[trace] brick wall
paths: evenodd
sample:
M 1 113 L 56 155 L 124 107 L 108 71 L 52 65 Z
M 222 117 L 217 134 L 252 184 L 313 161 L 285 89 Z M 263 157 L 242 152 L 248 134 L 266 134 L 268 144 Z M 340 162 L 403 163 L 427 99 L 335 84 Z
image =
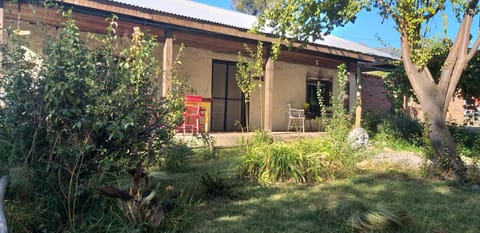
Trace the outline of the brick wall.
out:
M 369 75 L 364 75 L 362 79 L 362 108 L 363 112 L 368 111 L 387 113 L 391 111 L 392 105 L 390 101 L 388 100 L 383 80 L 381 77 Z M 464 99 L 460 97 L 454 97 L 452 101 L 449 106 L 447 114 L 447 121 L 458 124 L 463 124 L 464 120 Z M 423 120 L 423 114 L 422 110 L 420 106 L 414 102 L 410 100 L 408 103 L 408 112 L 412 119 Z
M 383 79 L 381 77 L 368 75 L 364 75 L 362 78 L 362 108 L 363 112 L 367 111 L 387 113 L 391 111 L 392 105 L 390 101 L 389 101 L 387 97 Z
M 449 106 L 447 113 L 447 121 L 453 123 L 459 124 L 463 124 L 464 120 L 464 99 L 460 97 L 455 96 L 452 100 Z M 409 112 L 412 114 L 410 114 L 413 119 L 423 120 L 423 112 L 421 106 L 413 101 L 410 100 L 408 104 Z

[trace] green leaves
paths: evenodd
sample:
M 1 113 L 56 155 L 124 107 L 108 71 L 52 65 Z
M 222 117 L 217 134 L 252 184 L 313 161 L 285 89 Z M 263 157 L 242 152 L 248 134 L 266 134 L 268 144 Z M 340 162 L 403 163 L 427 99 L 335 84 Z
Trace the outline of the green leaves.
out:
M 280 0 L 274 2 L 271 7 L 264 11 L 264 15 L 259 16 L 259 23 L 255 29 L 257 31 L 270 32 L 283 39 L 288 39 L 304 41 L 311 40 L 321 39 L 323 35 L 328 34 L 337 26 L 341 26 L 354 21 L 357 13 L 361 10 L 366 7 L 367 1 L 354 1 L 344 0 L 340 1 L 334 0 L 325 0 L 321 1 L 315 0 Z
M 0 151 L 4 155 L 0 159 L 3 168 L 20 165 L 37 168 L 39 176 L 53 180 L 51 189 L 59 192 L 51 196 L 58 197 L 55 207 L 47 205 L 49 208 L 66 210 L 62 218 L 73 228 L 78 213 L 83 209 L 78 207 L 82 190 L 86 190 L 92 177 L 100 172 L 118 172 L 126 166 L 139 163 L 147 165 L 156 158 L 153 145 L 161 147 L 173 137 L 173 129 L 177 124 L 182 112 L 182 82 L 178 80 L 174 71 L 175 92 L 162 101 L 157 96 L 157 86 L 161 72 L 159 62 L 151 55 L 157 44 L 155 37 L 142 32 L 139 28 L 135 28 L 130 42 L 120 41 L 116 35 L 117 27 L 116 16 L 108 20 L 107 35 L 89 37 L 98 41 L 101 45 L 92 50 L 87 45 L 70 13 L 66 13 L 66 20 L 58 31 L 57 35 L 46 43 L 44 50 L 45 56 L 40 64 L 26 58 L 24 43 L 17 38 L 10 38 L 2 63 L 0 88 L 3 92 L 1 97 L 4 105 L 0 110 Z M 37 195 L 32 202 L 44 204 L 45 194 L 49 188 L 39 185 Z
M 244 44 L 244 47 L 249 57 L 244 57 L 240 51 L 237 56 L 238 60 L 237 67 L 235 77 L 238 85 L 244 96 L 246 103 L 250 102 L 250 96 L 253 90 L 258 84 L 253 80 L 256 78 L 260 79 L 263 75 L 263 45 L 260 40 L 257 45 L 257 50 L 253 51 L 248 45 Z

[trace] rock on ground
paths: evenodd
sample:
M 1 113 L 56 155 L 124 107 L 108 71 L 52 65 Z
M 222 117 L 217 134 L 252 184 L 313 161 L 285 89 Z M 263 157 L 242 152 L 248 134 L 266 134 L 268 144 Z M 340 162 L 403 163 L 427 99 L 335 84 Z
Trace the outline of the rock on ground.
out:
M 412 152 L 403 152 L 389 151 L 385 151 L 377 154 L 373 157 L 367 160 L 361 162 L 356 166 L 363 167 L 367 164 L 371 163 L 375 164 L 384 163 L 391 163 L 400 165 L 407 168 L 416 169 L 422 168 L 424 161 L 422 157 Z

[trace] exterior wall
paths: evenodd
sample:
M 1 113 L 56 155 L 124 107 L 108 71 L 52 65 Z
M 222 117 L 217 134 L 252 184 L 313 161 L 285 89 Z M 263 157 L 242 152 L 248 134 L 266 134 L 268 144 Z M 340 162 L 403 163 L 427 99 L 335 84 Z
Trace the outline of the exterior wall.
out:
M 453 98 L 448 109 L 447 116 L 447 121 L 450 122 L 458 124 L 463 124 L 464 120 L 464 109 L 465 111 L 464 104 L 464 99 L 456 96 Z
M 335 80 L 336 70 L 330 69 L 326 69 L 313 66 L 308 66 L 276 61 L 274 69 L 274 95 L 272 113 L 274 117 L 272 120 L 272 131 L 286 131 L 288 121 L 286 113 L 287 104 L 291 104 L 292 108 L 302 108 L 306 100 L 306 78 L 307 74 L 317 74 L 322 79 L 333 81 L 333 89 L 335 89 L 336 84 Z
M 194 90 L 193 94 L 200 95 L 207 98 L 211 98 L 212 76 L 212 60 L 216 60 L 229 61 L 235 62 L 237 59 L 236 54 L 227 54 L 217 53 L 207 50 L 190 47 L 186 47 L 183 51 L 181 58 L 182 64 L 180 68 L 180 77 L 185 78 Z M 178 51 L 178 45 L 176 47 L 175 51 Z M 177 54 L 178 52 L 173 53 Z
M 272 105 L 272 115 L 274 116 L 272 120 L 272 131 L 282 131 L 286 130 L 287 122 L 286 108 L 289 103 L 295 108 L 302 108 L 306 100 L 306 77 L 308 73 L 318 74 L 322 79 L 329 80 L 333 80 L 333 87 L 337 85 L 335 81 L 336 70 L 330 69 L 325 69 L 313 66 L 308 66 L 276 61 L 274 65 L 274 97 Z M 194 90 L 193 94 L 200 95 L 207 98 L 211 98 L 212 74 L 212 59 L 235 62 L 237 58 L 236 54 L 226 54 L 213 52 L 208 50 L 189 47 L 187 46 L 183 51 L 181 58 L 182 62 L 180 69 L 180 76 L 186 79 L 189 84 Z M 259 81 L 260 87 L 255 88 L 252 93 L 250 107 L 250 130 L 253 130 L 262 128 L 264 93 L 264 85 L 262 81 Z M 174 54 L 178 54 L 178 46 L 176 45 Z
M 391 111 L 392 105 L 390 101 L 388 100 L 383 79 L 381 77 L 371 76 L 362 76 L 362 112 L 369 111 L 387 113 Z
M 464 99 L 460 97 L 456 96 L 454 96 L 454 97 L 450 103 L 449 107 L 447 111 L 447 122 L 453 123 L 461 125 L 464 123 Z M 424 114 L 420 105 L 416 103 L 412 100 L 411 99 L 408 103 L 407 112 L 412 119 L 423 121 L 424 115 Z
M 282 131 L 286 130 L 287 120 L 286 110 L 287 104 L 291 104 L 293 108 L 302 108 L 306 100 L 306 79 L 307 75 L 315 74 L 321 79 L 332 81 L 334 91 L 337 85 L 335 69 L 322 68 L 317 66 L 307 66 L 279 61 L 275 61 L 274 66 L 274 78 L 273 82 L 274 86 L 274 97 L 272 105 L 272 131 Z M 180 57 L 182 64 L 179 71 L 179 77 L 187 80 L 194 90 L 192 94 L 200 95 L 206 98 L 211 98 L 212 76 L 212 60 L 230 61 L 234 62 L 238 59 L 236 54 L 229 54 L 214 52 L 209 50 L 186 46 Z M 386 112 L 391 108 L 391 104 L 387 100 L 383 86 L 383 82 L 380 78 L 364 77 L 363 82 L 362 102 L 364 111 L 369 110 Z M 263 82 L 259 81 L 262 86 L 254 89 L 250 105 L 250 130 L 258 129 L 262 128 L 262 124 L 264 100 L 264 87 Z M 21 26 L 22 30 L 28 30 L 32 32 L 28 38 L 30 44 L 29 48 L 36 53 L 42 54 L 43 41 L 44 39 L 42 29 L 36 25 L 32 24 L 22 23 Z M 463 101 L 456 98 L 450 106 L 448 118 L 457 122 L 463 122 Z M 161 63 L 163 60 L 163 43 L 159 43 L 158 47 L 154 50 L 154 55 Z M 88 43 L 89 47 L 94 48 L 100 46 L 99 42 L 92 39 L 88 39 Z M 173 53 L 174 59 L 180 51 L 180 45 L 175 44 Z M 45 27 L 48 34 L 53 35 L 56 29 L 53 27 Z M 82 37 L 87 38 L 88 33 L 81 33 Z M 417 109 L 417 116 L 421 116 L 421 110 Z M 354 80 L 354 74 L 350 73 L 351 80 Z M 355 93 L 351 93 L 351 97 L 355 98 Z M 161 82 L 158 87 L 161 88 Z M 125 36 L 125 40 L 129 39 Z
M 369 75 L 362 77 L 362 111 L 370 111 L 386 113 L 390 112 L 392 109 L 392 103 L 388 100 L 385 89 L 383 79 L 379 77 Z M 463 124 L 464 120 L 464 102 L 463 98 L 455 96 L 450 104 L 449 108 L 447 112 L 447 121 L 453 123 L 459 124 Z M 412 100 L 408 100 L 406 112 L 412 119 L 419 120 L 423 120 L 423 112 L 421 106 Z

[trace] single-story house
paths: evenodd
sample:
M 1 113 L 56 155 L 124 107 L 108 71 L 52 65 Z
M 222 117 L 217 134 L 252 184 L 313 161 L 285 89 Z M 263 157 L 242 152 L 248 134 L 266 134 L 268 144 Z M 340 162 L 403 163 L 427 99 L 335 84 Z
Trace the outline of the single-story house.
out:
M 185 46 L 182 57 L 182 74 L 195 91 L 195 95 L 202 96 L 210 105 L 209 113 L 210 119 L 209 130 L 218 132 L 238 130 L 238 121 L 244 126 L 244 113 L 249 112 L 249 124 L 251 129 L 261 128 L 272 131 L 282 131 L 286 130 L 288 120 L 285 113 L 288 104 L 296 108 L 302 108 L 305 102 L 316 101 L 317 82 L 321 84 L 325 93 L 335 90 L 337 65 L 346 63 L 349 73 L 349 82 L 347 90 L 349 110 L 354 112 L 356 104 L 357 81 L 364 68 L 370 68 L 398 58 L 389 53 L 331 35 L 325 36 L 324 40 L 319 40 L 308 43 L 305 47 L 282 51 L 278 59 L 274 61 L 267 53 L 264 57 L 265 70 L 264 77 L 260 77 L 261 87 L 254 90 L 248 110 L 244 107 L 242 94 L 236 83 L 235 76 L 238 51 L 244 50 L 244 43 L 255 49 L 258 41 L 262 41 L 267 52 L 275 38 L 270 35 L 257 35 L 247 32 L 256 23 L 256 17 L 187 0 L 63 0 L 55 2 L 73 10 L 73 16 L 82 32 L 106 33 L 105 18 L 116 14 L 119 18 L 118 34 L 129 36 L 133 31 L 133 27 L 138 26 L 156 35 L 160 45 L 154 55 L 163 63 L 163 82 L 158 84 L 164 94 L 171 88 L 170 71 L 181 44 Z M 0 0 L 0 28 L 4 29 L 10 23 L 28 32 L 31 50 L 40 53 L 42 33 L 35 23 L 39 22 L 48 26 L 47 30 L 55 30 L 64 19 L 53 9 L 43 7 L 43 1 L 33 1 L 20 0 L 13 2 Z

